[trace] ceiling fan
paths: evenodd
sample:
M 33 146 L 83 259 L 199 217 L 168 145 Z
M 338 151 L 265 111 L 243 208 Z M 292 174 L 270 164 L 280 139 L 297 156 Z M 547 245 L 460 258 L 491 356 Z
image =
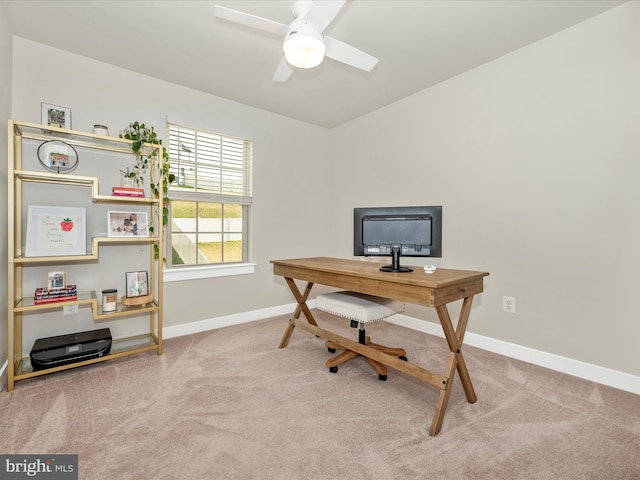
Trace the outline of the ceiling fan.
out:
M 321 34 L 334 19 L 345 4 L 346 0 L 299 0 L 294 3 L 293 12 L 294 21 L 288 26 L 275 21 L 216 5 L 214 7 L 214 15 L 223 19 L 282 36 L 284 53 L 273 78 L 273 82 L 286 82 L 292 74 L 295 67 L 302 68 L 311 68 L 320 64 L 325 56 L 354 67 L 369 72 L 378 63 L 378 59 L 334 38 Z

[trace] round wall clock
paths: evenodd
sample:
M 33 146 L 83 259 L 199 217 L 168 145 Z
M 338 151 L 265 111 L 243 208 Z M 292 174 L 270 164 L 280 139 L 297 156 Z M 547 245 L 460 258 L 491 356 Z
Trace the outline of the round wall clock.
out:
M 47 170 L 56 173 L 67 173 L 75 169 L 78 164 L 78 154 L 74 147 L 62 141 L 56 140 L 43 142 L 39 147 L 37 153 L 38 158 L 43 167 Z

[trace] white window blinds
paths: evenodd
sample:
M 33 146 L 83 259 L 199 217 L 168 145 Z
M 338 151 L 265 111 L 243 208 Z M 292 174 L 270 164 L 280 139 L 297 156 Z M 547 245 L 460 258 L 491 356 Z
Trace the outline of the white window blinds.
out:
M 169 124 L 169 142 L 168 149 L 171 165 L 171 171 L 177 179 L 171 187 L 172 190 L 190 191 L 195 193 L 228 196 L 233 196 L 235 202 L 250 203 L 251 191 L 251 141 L 208 132 L 199 131 L 175 125 Z

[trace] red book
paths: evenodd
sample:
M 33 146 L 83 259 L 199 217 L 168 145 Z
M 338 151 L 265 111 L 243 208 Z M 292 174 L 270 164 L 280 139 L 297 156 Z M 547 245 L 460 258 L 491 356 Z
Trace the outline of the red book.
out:
M 52 303 L 66 301 L 72 300 L 76 300 L 77 299 L 77 295 L 68 295 L 70 296 L 65 296 L 57 297 L 42 299 L 34 299 L 34 304 Z
M 36 295 L 41 294 L 48 294 L 52 293 L 57 294 L 68 292 L 66 293 L 75 293 L 77 288 L 75 284 L 71 284 L 62 287 L 54 288 L 50 289 L 39 287 L 35 290 Z
M 145 196 L 143 192 L 139 193 L 131 192 L 125 192 L 115 191 L 115 189 L 112 193 L 113 196 L 119 196 L 136 197 L 141 198 Z
M 144 188 L 138 187 L 131 187 L 113 186 L 112 189 L 112 195 L 119 196 L 127 196 L 140 197 L 144 197 Z
M 68 286 L 56 289 L 51 289 L 37 288 L 34 294 L 34 300 L 43 300 L 55 298 L 67 298 L 78 293 L 75 285 L 70 285 Z
M 112 190 L 133 191 L 136 192 L 144 192 L 144 188 L 140 187 L 135 187 L 119 186 L 116 186 L 112 187 Z
M 64 294 L 39 294 L 34 296 L 35 301 L 36 300 L 44 300 L 54 298 L 66 298 L 73 295 L 76 295 L 77 293 L 76 291 Z

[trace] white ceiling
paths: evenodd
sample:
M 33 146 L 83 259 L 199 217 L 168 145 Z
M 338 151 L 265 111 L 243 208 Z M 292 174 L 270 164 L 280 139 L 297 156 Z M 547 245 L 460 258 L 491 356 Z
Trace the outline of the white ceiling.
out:
M 18 36 L 181 85 L 324 127 L 333 127 L 391 103 L 624 3 L 614 0 L 349 0 L 325 33 L 379 58 L 378 64 L 369 74 L 326 58 L 319 67 L 307 70 L 297 69 L 286 84 L 273 83 L 272 78 L 282 54 L 282 38 L 213 17 L 213 5 L 217 4 L 287 24 L 291 23 L 294 0 L 129 1 L 4 0 L 0 4 Z

